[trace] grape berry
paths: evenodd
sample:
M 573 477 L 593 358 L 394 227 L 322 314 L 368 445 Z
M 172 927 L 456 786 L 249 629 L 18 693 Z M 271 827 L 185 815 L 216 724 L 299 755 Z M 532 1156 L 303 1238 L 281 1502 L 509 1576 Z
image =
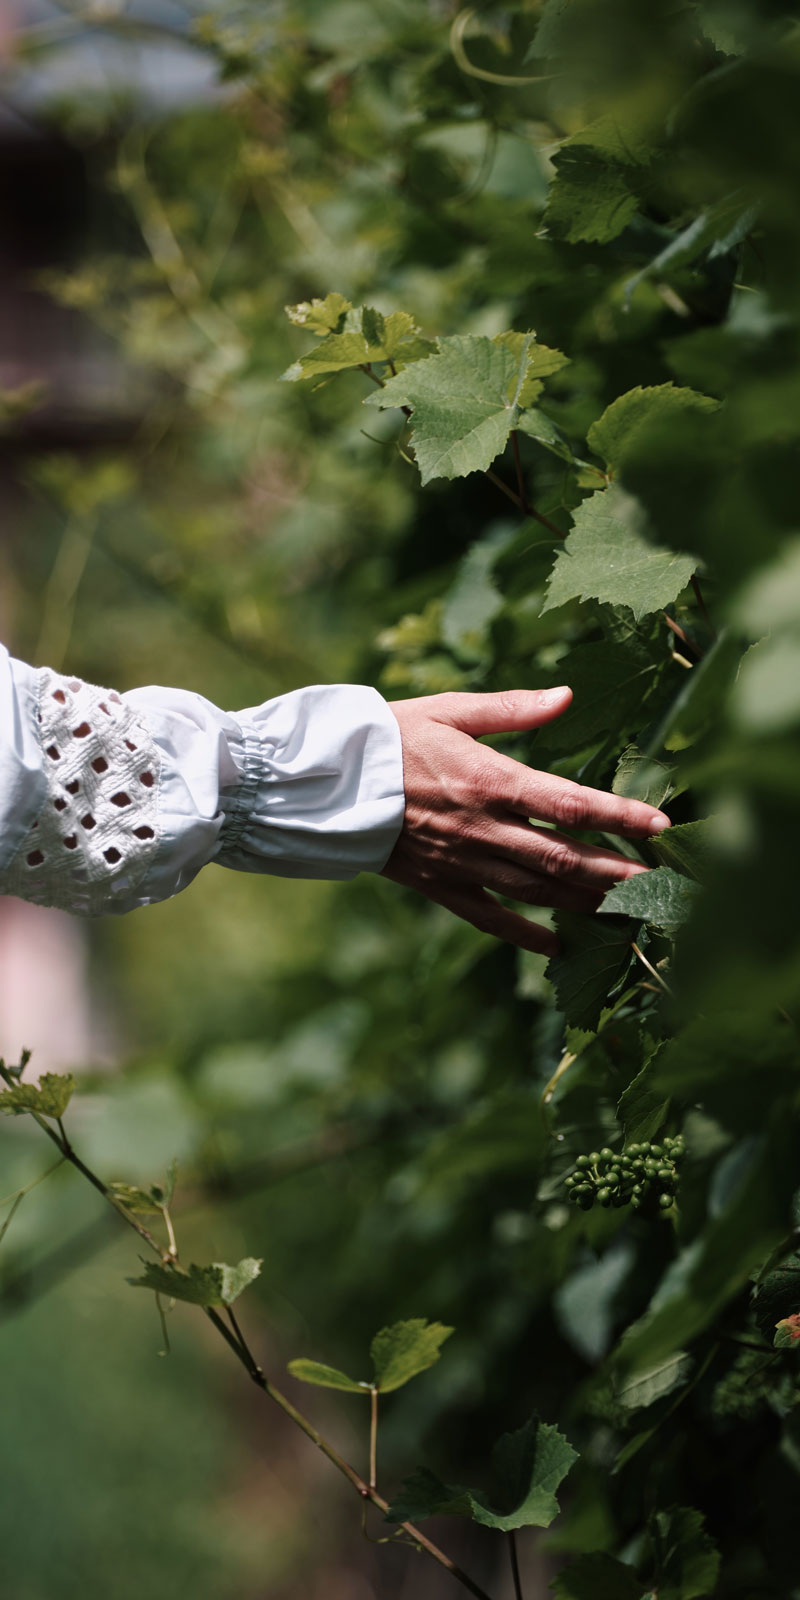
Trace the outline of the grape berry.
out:
M 665 1137 L 660 1143 L 632 1143 L 624 1152 L 614 1152 L 608 1147 L 577 1157 L 575 1170 L 565 1178 L 565 1185 L 571 1199 L 583 1210 L 589 1210 L 597 1200 L 602 1206 L 618 1208 L 629 1205 L 634 1209 L 666 1212 L 672 1208 L 677 1184 L 677 1165 L 684 1153 L 683 1139 Z

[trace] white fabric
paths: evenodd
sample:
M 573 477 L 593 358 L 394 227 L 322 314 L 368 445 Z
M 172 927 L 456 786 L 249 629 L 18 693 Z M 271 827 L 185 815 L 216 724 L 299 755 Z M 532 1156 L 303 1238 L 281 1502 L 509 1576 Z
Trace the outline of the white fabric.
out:
M 391 852 L 403 821 L 402 753 L 398 725 L 378 692 L 358 685 L 315 686 L 298 690 L 235 714 L 222 712 L 201 696 L 181 690 L 152 687 L 121 695 L 15 662 L 0 645 L 0 891 L 89 914 L 124 911 L 168 897 L 187 885 L 209 860 L 235 869 L 298 877 L 346 879 L 363 870 L 380 871 Z

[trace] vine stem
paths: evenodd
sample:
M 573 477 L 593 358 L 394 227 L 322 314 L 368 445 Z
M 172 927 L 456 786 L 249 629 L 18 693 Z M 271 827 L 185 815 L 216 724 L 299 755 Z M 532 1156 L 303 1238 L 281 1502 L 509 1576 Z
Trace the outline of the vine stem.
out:
M 370 1391 L 371 1408 L 370 1413 L 370 1429 L 369 1468 L 370 1476 L 369 1483 L 370 1489 L 375 1489 L 377 1482 L 377 1439 L 378 1417 L 378 1389 L 374 1385 Z
M 509 1549 L 513 1581 L 514 1585 L 515 1600 L 524 1600 L 519 1565 L 515 1530 L 509 1530 Z
M 666 611 L 662 611 L 662 616 L 669 629 L 701 660 L 705 653 L 702 649 Z
M 519 497 L 522 508 L 526 514 L 530 514 L 530 508 L 527 497 L 521 461 L 517 429 L 511 429 L 511 439 L 516 471 Z
M 390 1504 L 335 1449 L 281 1391 L 270 1382 L 250 1351 L 232 1308 L 227 1306 L 230 1328 L 214 1307 L 203 1307 L 206 1316 L 243 1366 L 252 1382 L 281 1409 L 351 1484 L 364 1503 L 369 1501 L 386 1515 Z M 173 1256 L 162 1248 L 153 1236 L 116 1198 L 104 1183 L 80 1158 L 63 1131 L 61 1136 L 36 1110 L 29 1113 L 64 1156 L 101 1195 L 121 1217 L 155 1252 L 164 1264 L 178 1270 Z M 490 1596 L 444 1552 L 411 1523 L 403 1522 L 400 1526 L 418 1548 L 424 1551 L 478 1600 L 491 1600 Z M 12 1089 L 17 1081 L 1 1063 L 0 1076 Z

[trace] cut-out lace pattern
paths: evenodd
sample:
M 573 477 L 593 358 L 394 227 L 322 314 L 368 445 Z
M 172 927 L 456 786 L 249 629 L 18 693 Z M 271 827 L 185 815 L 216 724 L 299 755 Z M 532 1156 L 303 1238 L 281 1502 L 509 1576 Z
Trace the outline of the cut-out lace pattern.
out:
M 98 914 L 114 909 L 114 896 L 132 891 L 145 875 L 158 846 L 158 788 L 161 758 L 150 733 L 118 694 L 44 669 L 38 674 L 38 728 L 49 797 L 17 853 L 0 877 L 0 892 L 83 914 Z

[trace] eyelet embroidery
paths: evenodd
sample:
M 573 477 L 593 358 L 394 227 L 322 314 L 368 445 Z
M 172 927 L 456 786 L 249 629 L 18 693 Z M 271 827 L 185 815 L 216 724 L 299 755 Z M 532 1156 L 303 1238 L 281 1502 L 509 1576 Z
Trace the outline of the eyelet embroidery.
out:
M 115 693 L 42 669 L 39 675 L 39 705 L 37 717 L 49 789 L 48 801 L 0 880 L 0 892 L 86 914 L 107 911 L 111 895 L 136 886 L 145 875 L 158 846 L 157 814 L 160 755 L 147 729 Z

